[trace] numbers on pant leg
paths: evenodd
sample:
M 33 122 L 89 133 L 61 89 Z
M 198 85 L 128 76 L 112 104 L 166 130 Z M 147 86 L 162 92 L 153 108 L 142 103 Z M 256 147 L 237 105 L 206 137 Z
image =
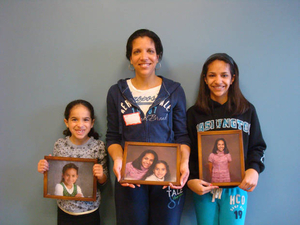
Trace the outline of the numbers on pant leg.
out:
M 243 211 L 239 210 L 238 210 L 234 211 L 234 212 L 236 219 L 242 219 Z

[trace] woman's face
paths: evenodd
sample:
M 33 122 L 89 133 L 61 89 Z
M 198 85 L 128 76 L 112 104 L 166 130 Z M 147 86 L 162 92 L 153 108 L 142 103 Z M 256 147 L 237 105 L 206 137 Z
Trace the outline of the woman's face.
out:
M 148 169 L 153 163 L 154 159 L 154 155 L 150 153 L 147 153 L 142 159 L 142 166 L 146 169 Z
M 164 163 L 160 163 L 156 164 L 156 165 L 154 169 L 154 173 L 156 177 L 160 179 L 164 178 L 165 174 L 166 176 L 167 171 L 166 167 Z
M 73 168 L 69 168 L 71 169 L 68 169 L 64 172 L 63 177 L 64 182 L 66 186 L 72 186 L 76 181 L 78 177 L 77 170 Z
M 225 144 L 223 140 L 219 140 L 217 144 L 217 147 L 218 151 L 223 152 L 225 147 Z
M 156 65 L 158 62 L 159 58 L 156 52 L 155 44 L 153 40 L 146 36 L 144 37 L 139 37 L 133 40 L 132 45 L 132 53 L 130 58 L 130 62 L 133 66 L 135 70 L 136 76 L 141 76 L 144 78 L 151 75 L 155 75 L 155 69 Z
M 208 65 L 208 70 L 206 75 L 204 78 L 204 80 L 208 87 L 210 91 L 210 95 L 211 99 L 220 103 L 220 104 L 224 104 L 227 101 L 228 97 L 228 91 L 231 84 L 233 83 L 234 79 L 230 71 L 230 65 L 223 61 L 219 60 L 215 60 Z

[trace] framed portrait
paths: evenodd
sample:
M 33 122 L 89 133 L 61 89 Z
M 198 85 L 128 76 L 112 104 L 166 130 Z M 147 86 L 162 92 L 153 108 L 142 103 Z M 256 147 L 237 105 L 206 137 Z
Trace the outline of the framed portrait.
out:
M 242 130 L 228 130 L 224 131 L 216 131 L 198 132 L 198 141 L 199 171 L 200 179 L 211 183 L 218 186 L 238 186 L 242 182 L 245 173 L 244 156 L 242 133 Z
M 63 199 L 68 200 L 92 201 L 96 201 L 97 183 L 97 178 L 93 174 L 93 167 L 96 162 L 97 164 L 97 159 L 74 158 L 64 157 L 45 156 L 44 158 L 48 161 L 49 165 L 49 170 L 44 173 L 44 197 L 47 198 Z
M 123 162 L 121 173 L 121 178 L 120 183 L 144 184 L 153 185 L 168 185 L 171 183 L 174 185 L 180 185 L 180 144 L 168 143 L 157 143 L 135 142 L 125 142 Z

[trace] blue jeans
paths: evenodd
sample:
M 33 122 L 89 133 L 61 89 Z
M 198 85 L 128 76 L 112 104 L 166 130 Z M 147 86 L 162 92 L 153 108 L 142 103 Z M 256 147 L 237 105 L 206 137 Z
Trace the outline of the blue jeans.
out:
M 148 185 L 142 185 L 133 189 L 128 187 L 123 187 L 116 180 L 115 185 L 115 196 L 116 210 L 117 224 L 120 225 L 179 225 L 183 208 L 185 197 L 186 191 L 184 187 L 184 189 L 176 190 L 170 189 L 169 187 L 163 190 L 162 187 L 164 186 Z

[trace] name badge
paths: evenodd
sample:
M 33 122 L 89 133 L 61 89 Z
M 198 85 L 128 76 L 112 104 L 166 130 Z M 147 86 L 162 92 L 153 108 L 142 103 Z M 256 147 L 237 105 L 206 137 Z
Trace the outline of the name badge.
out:
M 135 112 L 137 113 L 134 113 L 123 115 L 123 118 L 125 122 L 126 126 L 134 125 L 143 123 L 141 121 L 140 113 L 139 112 Z

